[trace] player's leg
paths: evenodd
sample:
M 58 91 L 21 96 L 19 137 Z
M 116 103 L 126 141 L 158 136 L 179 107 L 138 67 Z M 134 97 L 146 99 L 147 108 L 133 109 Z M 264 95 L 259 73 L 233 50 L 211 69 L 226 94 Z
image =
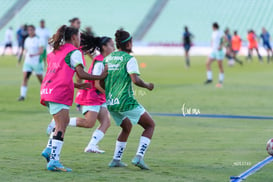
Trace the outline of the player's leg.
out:
M 243 65 L 243 60 L 242 62 L 239 58 L 238 60 L 238 56 L 237 58 L 238 51 L 233 50 L 232 53 L 233 51 L 233 59 L 238 63 L 241 65 Z
M 125 167 L 128 165 L 122 162 L 121 161 L 123 153 L 126 147 L 127 141 L 128 138 L 132 128 L 132 124 L 128 118 L 123 118 L 122 114 L 111 112 L 111 114 L 117 124 L 119 124 L 120 122 L 118 121 L 120 118 L 121 123 L 120 126 L 122 129 L 117 139 L 114 154 L 113 159 L 109 164 L 108 166 L 111 167 Z
M 28 81 L 32 73 L 32 71 L 28 70 L 29 71 L 24 71 L 23 73 L 23 77 L 22 84 L 20 90 L 20 98 L 19 96 L 18 101 L 24 101 L 25 97 L 26 99 L 27 91 L 27 87 Z
M 262 56 L 260 55 L 258 47 L 253 48 L 255 49 L 258 56 L 259 61 L 262 62 Z
M 98 144 L 103 138 L 107 130 L 110 126 L 110 118 L 109 113 L 106 107 L 101 107 L 97 116 L 98 121 L 99 119 L 100 125 L 93 133 L 89 143 L 85 149 L 85 152 L 100 153 L 104 153 L 105 151 L 99 149 Z
M 247 60 L 251 60 L 252 62 L 252 48 L 249 47 L 248 49 L 248 53 Z
M 133 158 L 132 163 L 133 164 L 141 168 L 141 169 L 145 169 L 148 170 L 149 168 L 144 162 L 144 156 L 147 149 L 150 143 L 151 138 L 152 138 L 155 126 L 155 124 L 153 120 L 150 115 L 146 112 L 144 112 L 141 116 L 138 123 L 140 125 L 144 128 L 144 130 L 141 137 L 140 138 L 139 145 L 136 154 L 137 155 Z
M 190 61 L 189 54 L 190 46 L 189 45 L 185 45 L 184 50 L 185 48 L 185 53 L 186 63 L 186 67 L 189 68 L 190 66 Z
M 212 53 L 208 59 L 206 63 L 207 75 L 207 81 L 206 79 L 205 84 L 207 84 L 212 83 L 212 79 L 213 81 L 212 76 L 211 65 L 215 58 L 215 54 L 214 56 L 215 53 Z
M 70 169 L 65 167 L 59 162 L 60 158 L 60 155 L 64 141 L 64 137 L 67 126 L 69 122 L 69 109 L 61 109 L 60 111 L 55 114 L 53 114 L 53 118 L 54 118 L 56 124 L 55 129 L 55 131 L 53 135 L 52 144 L 52 148 L 50 158 L 50 160 L 47 166 L 47 169 L 51 171 L 59 171 L 68 172 L 73 171 Z M 53 103 L 56 105 L 59 107 L 59 104 Z M 57 107 L 51 105 L 48 107 Z
M 216 62 L 218 62 L 219 72 L 219 81 L 217 85 L 215 86 L 218 87 L 222 87 L 222 86 L 224 79 L 224 73 L 223 64 L 223 60 L 220 59 Z

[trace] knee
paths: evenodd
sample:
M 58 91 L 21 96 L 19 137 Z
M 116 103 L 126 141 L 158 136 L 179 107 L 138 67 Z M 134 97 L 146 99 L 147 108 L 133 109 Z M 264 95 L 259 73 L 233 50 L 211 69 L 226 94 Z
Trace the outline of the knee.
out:
M 127 125 L 122 127 L 122 131 L 125 133 L 130 133 L 132 128 L 132 124 L 130 123 L 131 124 L 127 124 Z
M 93 128 L 95 124 L 96 123 L 91 120 L 87 120 L 86 123 L 85 128 Z

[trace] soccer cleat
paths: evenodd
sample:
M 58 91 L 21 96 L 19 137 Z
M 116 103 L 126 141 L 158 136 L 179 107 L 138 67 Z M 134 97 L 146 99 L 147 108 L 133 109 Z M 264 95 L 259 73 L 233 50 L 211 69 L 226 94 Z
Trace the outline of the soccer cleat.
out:
M 128 165 L 124 163 L 119 160 L 114 159 L 107 165 L 111 168 L 116 167 L 127 167 Z
M 87 146 L 84 151 L 84 152 L 89 153 L 97 153 L 102 154 L 106 152 L 104 150 L 100 150 L 98 146 L 90 146 L 92 147 Z
M 55 160 L 50 160 L 48 164 L 47 163 L 47 168 L 49 171 L 53 171 L 66 172 L 71 172 L 72 170 L 72 169 L 64 167 L 59 161 Z
M 51 133 L 55 127 L 55 122 L 53 118 L 52 120 L 49 124 L 46 131 L 47 135 L 50 135 Z
M 139 156 L 135 156 L 132 160 L 132 164 L 140 168 L 141 169 L 146 170 L 150 170 L 150 169 L 145 163 L 143 159 L 143 157 Z
M 212 80 L 206 80 L 204 83 L 205 85 L 208 84 L 212 83 Z
M 47 164 L 50 160 L 51 148 L 47 148 L 49 147 L 45 148 L 41 154 L 47 161 Z
M 24 101 L 26 99 L 22 96 L 21 95 L 18 99 L 18 101 Z

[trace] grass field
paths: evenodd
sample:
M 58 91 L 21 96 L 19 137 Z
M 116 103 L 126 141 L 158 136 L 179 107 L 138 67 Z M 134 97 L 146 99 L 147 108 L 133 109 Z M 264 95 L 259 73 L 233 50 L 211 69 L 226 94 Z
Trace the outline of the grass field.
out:
M 134 127 L 128 142 L 123 161 L 129 164 L 129 167 L 120 169 L 110 169 L 106 167 L 112 158 L 116 137 L 120 130 L 113 122 L 100 146 L 106 153 L 102 155 L 98 154 L 87 154 L 83 151 L 94 129 L 70 128 L 67 131 L 61 158 L 63 164 L 73 169 L 73 173 L 55 173 L 46 171 L 46 163 L 40 154 L 47 142 L 45 130 L 51 118 L 46 108 L 39 104 L 39 90 L 40 86 L 36 78 L 32 76 L 29 83 L 29 89 L 27 99 L 23 102 L 17 102 L 22 76 L 21 66 L 16 66 L 16 57 L 0 57 L 0 178 L 0 182 L 13 181 L 23 182 L 36 181 L 102 181 L 116 181 L 121 182 L 125 181 L 170 182 L 220 182 L 229 181 L 229 176 L 239 174 L 266 157 L 265 143 L 273 136 L 273 122 L 269 120 L 221 119 L 178 117 L 162 117 L 154 116 L 156 123 L 156 128 L 152 142 L 145 156 L 145 160 L 152 170 L 143 172 L 129 163 L 135 154 L 142 129 L 138 126 Z M 215 63 L 213 68 L 214 76 L 214 81 L 213 85 L 204 86 L 205 76 L 205 57 L 193 57 L 191 69 L 185 69 L 182 57 L 138 57 L 139 63 L 145 62 L 147 67 L 141 69 L 143 79 L 155 83 L 155 89 L 151 92 L 135 87 L 137 99 L 149 112 L 180 113 L 183 103 L 188 108 L 198 108 L 202 114 L 223 114 L 272 116 L 273 64 L 260 64 L 256 60 L 241 67 L 237 65 L 232 68 L 225 66 L 225 82 L 223 88 L 215 88 L 218 75 L 218 70 Z M 273 181 L 272 171 L 273 165 L 271 164 L 247 179 L 248 182 Z M 73 106 L 70 111 L 70 116 L 81 116 Z

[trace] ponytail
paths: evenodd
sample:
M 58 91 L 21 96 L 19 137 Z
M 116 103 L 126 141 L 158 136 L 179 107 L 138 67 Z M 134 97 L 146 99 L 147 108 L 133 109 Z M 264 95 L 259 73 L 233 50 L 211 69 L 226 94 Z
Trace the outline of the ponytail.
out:
M 132 51 L 132 50 L 127 48 L 128 43 L 132 41 L 132 37 L 131 36 L 128 32 L 123 30 L 124 29 L 120 29 L 116 31 L 115 35 L 116 47 L 119 49 L 128 53 L 131 53 Z
M 73 35 L 77 35 L 79 31 L 78 29 L 71 27 L 65 26 L 67 25 L 62 25 L 52 37 L 52 38 L 49 39 L 48 43 L 53 47 L 53 51 L 55 51 L 59 49 L 61 45 L 63 45 L 66 41 L 70 41 L 72 36 Z
M 95 37 L 92 35 L 86 32 L 83 32 L 81 35 L 81 49 L 85 52 L 89 52 L 91 55 L 96 49 L 100 49 L 101 47 L 101 38 L 99 37 Z

